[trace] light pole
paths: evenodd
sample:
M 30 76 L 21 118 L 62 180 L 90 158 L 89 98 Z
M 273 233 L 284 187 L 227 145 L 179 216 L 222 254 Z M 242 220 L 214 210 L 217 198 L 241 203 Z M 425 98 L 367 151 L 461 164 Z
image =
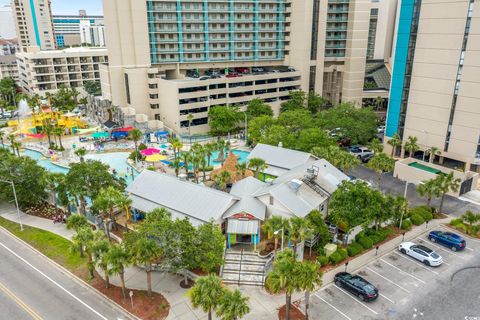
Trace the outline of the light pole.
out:
M 279 234 L 277 233 L 281 231 L 282 232 L 281 235 L 281 251 L 283 251 L 284 247 L 284 227 L 281 228 L 281 229 L 274 231 L 274 235 L 275 235 Z
M 23 225 L 21 221 L 20 213 L 18 203 L 15 186 L 13 181 L 4 180 L 0 180 L 0 182 L 2 182 L 6 183 L 11 184 L 14 196 L 17 212 L 18 219 L 20 226 L 22 232 L 23 230 Z

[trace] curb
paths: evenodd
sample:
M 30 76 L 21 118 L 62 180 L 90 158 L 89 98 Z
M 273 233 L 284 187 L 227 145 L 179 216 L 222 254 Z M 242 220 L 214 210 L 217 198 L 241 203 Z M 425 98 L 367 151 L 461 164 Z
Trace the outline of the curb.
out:
M 38 250 L 23 240 L 19 238 L 12 233 L 4 227 L 0 226 L 0 228 L 12 237 L 17 241 L 26 246 L 41 256 L 49 263 L 55 266 L 60 269 L 63 273 L 67 274 L 79 284 L 95 293 L 98 296 L 106 301 L 111 305 L 129 316 L 133 319 L 138 320 L 142 320 L 139 318 L 102 293 L 71 272 L 67 269 L 51 259 L 46 256 Z

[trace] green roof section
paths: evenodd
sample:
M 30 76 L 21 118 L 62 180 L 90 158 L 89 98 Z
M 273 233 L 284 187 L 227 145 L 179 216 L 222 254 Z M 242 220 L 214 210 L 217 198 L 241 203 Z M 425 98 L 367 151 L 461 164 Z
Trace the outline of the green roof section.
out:
M 407 165 L 411 167 L 412 167 L 429 172 L 435 174 L 440 174 L 443 172 L 437 169 L 433 168 L 432 168 L 428 166 L 421 164 L 417 162 L 413 162 Z

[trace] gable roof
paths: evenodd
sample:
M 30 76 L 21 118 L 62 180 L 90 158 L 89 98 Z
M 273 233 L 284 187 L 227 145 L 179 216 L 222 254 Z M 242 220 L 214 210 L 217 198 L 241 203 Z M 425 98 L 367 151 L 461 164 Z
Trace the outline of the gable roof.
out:
M 255 192 L 265 187 L 266 184 L 252 177 L 248 177 L 239 181 L 233 185 L 230 194 L 239 198 L 240 200 L 230 207 L 224 215 L 223 218 L 227 218 L 239 213 L 247 213 L 252 215 L 261 221 L 265 220 L 265 214 L 266 208 L 265 204 L 253 196 Z
M 208 222 L 210 219 L 219 220 L 228 208 L 229 208 L 239 199 L 227 193 L 189 182 L 182 181 L 173 176 L 155 172 L 148 170 L 144 170 L 125 190 L 131 194 L 131 198 L 137 201 L 141 199 L 145 207 L 150 208 L 157 206 L 176 211 L 204 222 Z
M 251 152 L 248 157 L 248 159 L 255 158 L 259 158 L 263 159 L 270 168 L 263 172 L 278 176 L 294 168 L 304 164 L 315 159 L 310 153 L 279 147 L 259 143 Z

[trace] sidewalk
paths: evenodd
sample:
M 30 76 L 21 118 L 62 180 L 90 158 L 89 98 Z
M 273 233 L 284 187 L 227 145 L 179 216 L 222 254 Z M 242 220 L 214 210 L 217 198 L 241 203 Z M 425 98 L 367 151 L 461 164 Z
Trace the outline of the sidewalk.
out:
M 186 294 L 188 290 L 181 288 L 178 284 L 183 280 L 183 276 L 160 272 L 152 272 L 152 290 L 163 295 L 170 304 L 170 312 L 167 318 L 169 320 L 192 320 L 207 319 L 207 315 L 199 309 L 193 309 L 189 300 Z M 283 294 L 274 296 L 267 293 L 263 288 L 255 287 L 239 287 L 243 294 L 250 298 L 249 304 L 251 309 L 249 314 L 243 319 L 252 320 L 277 320 L 278 309 L 285 303 L 285 297 Z M 20 218 L 23 224 L 52 232 L 70 240 L 74 232 L 66 229 L 65 224 L 54 224 L 51 220 L 29 215 L 21 212 Z M 125 272 L 126 287 L 133 289 L 146 290 L 146 274 L 143 269 L 136 267 L 128 267 Z M 6 203 L 0 203 L 0 216 L 11 221 L 18 223 L 17 213 L 15 207 Z M 118 276 L 110 277 L 110 281 L 113 285 L 120 286 L 120 280 Z M 300 298 L 302 294 L 296 294 L 293 298 L 295 300 Z M 103 271 L 97 270 L 99 274 L 103 277 Z M 135 297 L 133 299 L 135 303 Z

